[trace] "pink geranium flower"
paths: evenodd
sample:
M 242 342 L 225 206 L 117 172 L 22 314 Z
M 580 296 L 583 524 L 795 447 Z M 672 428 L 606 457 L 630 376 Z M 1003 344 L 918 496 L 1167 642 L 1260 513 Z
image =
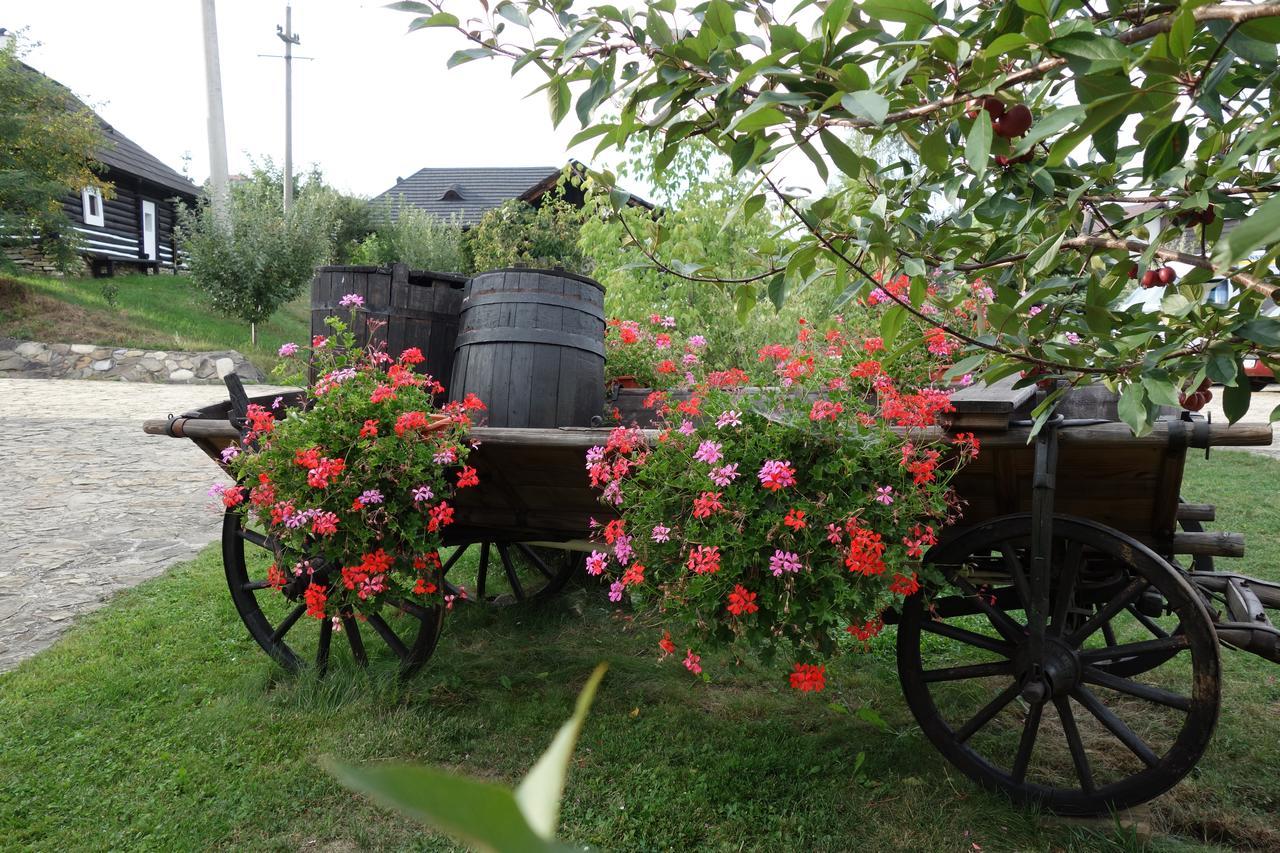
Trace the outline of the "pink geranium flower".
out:
M 722 457 L 721 451 L 722 445 L 719 443 L 711 441 L 703 441 L 694 455 L 695 460 L 708 464 L 713 465 L 720 461 Z
M 700 656 L 695 654 L 689 649 L 683 664 L 689 671 L 695 675 L 699 675 L 703 672 L 700 663 Z
M 771 491 L 775 491 L 796 485 L 795 472 L 790 462 L 785 460 L 767 460 L 763 465 L 758 473 L 758 477 L 763 487 Z
M 651 537 L 654 542 L 659 543 L 664 543 L 669 541 L 670 537 L 670 528 L 660 524 L 652 527 Z
M 797 553 L 776 550 L 770 559 L 770 569 L 775 577 L 780 577 L 785 573 L 797 573 L 803 568 Z
M 877 489 L 875 500 L 883 505 L 891 505 L 894 501 L 892 486 L 882 486 Z
M 725 410 L 718 418 L 716 422 L 716 427 L 721 429 L 727 426 L 737 427 L 742 425 L 741 417 L 741 413 L 733 410 Z

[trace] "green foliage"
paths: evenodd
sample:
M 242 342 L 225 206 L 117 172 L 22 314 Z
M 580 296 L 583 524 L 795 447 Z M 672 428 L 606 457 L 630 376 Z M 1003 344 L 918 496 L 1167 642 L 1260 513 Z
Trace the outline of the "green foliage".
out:
M 352 262 L 357 264 L 383 266 L 402 262 L 413 269 L 469 275 L 471 267 L 464 245 L 464 233 L 458 220 L 443 220 L 402 201 L 396 205 L 384 204 L 371 215 L 373 230 L 352 255 Z
M 332 196 L 322 193 L 300 192 L 288 214 L 283 213 L 281 196 L 274 192 L 269 180 L 256 178 L 235 187 L 229 196 L 225 217 L 220 218 L 209 203 L 201 203 L 194 209 L 181 206 L 178 213 L 177 238 L 188 263 L 192 282 L 206 293 L 213 308 L 251 324 L 263 323 L 283 304 L 300 293 L 312 277 L 314 267 L 330 257 L 333 219 L 328 206 Z
M 651 186 L 657 195 L 655 211 L 627 207 L 614 216 L 603 193 L 589 195 L 588 212 L 581 230 L 580 248 L 591 261 L 593 277 L 606 286 L 606 313 L 613 316 L 643 320 L 652 314 L 675 318 L 678 330 L 703 333 L 708 343 L 702 357 L 711 368 L 724 369 L 750 361 L 762 345 L 791 336 L 798 316 L 829 316 L 837 305 L 841 291 L 829 286 L 799 286 L 781 310 L 769 299 L 757 298 L 767 275 L 756 286 L 743 285 L 728 294 L 702 278 L 751 278 L 766 273 L 781 230 L 770 210 L 756 207 L 763 199 L 752 182 L 731 174 L 728 164 L 707 144 L 686 146 L 661 170 L 656 162 L 661 149 L 636 141 L 621 169 L 620 179 Z M 755 211 L 750 217 L 742 214 L 747 208 Z
M 573 752 L 592 702 L 608 666 L 602 662 L 592 673 L 578 698 L 573 716 L 562 725 L 553 741 L 514 792 L 503 786 L 428 767 L 405 765 L 378 765 L 357 767 L 330 760 L 327 764 L 329 771 L 345 785 L 422 822 L 442 830 L 480 851 L 560 851 L 572 849 L 554 842 L 561 802 Z
M 660 170 L 691 144 L 710 144 L 768 197 L 785 225 L 769 254 L 769 276 L 749 283 L 709 274 L 745 317 L 765 292 L 780 302 L 820 278 L 856 296 L 871 288 L 874 274 L 949 277 L 981 271 L 1009 316 L 978 338 L 941 324 L 991 378 L 1030 368 L 1082 384 L 1101 382 L 1120 390 L 1150 379 L 1182 388 L 1197 384 L 1216 361 L 1238 357 L 1252 345 L 1238 331 L 1245 324 L 1279 325 L 1259 312 L 1279 282 L 1280 234 L 1272 193 L 1280 181 L 1280 122 L 1274 97 L 1280 5 L 1212 3 L 1117 12 L 1081 4 L 1003 3 L 940 7 L 915 0 L 868 0 L 783 8 L 770 0 L 720 0 L 682 7 L 665 2 L 638 9 L 556 0 L 523 0 L 488 6 L 428 0 L 398 6 L 416 15 L 411 28 L 453 28 L 469 42 L 450 65 L 490 55 L 544 72 L 553 121 L 575 112 L 584 128 L 575 139 L 623 151 L 642 138 L 657 146 Z M 1156 313 L 1122 308 L 1134 264 L 1142 271 L 1171 262 L 1185 265 Z M 830 185 L 812 196 L 783 187 L 776 173 L 781 158 L 799 152 Z M 1201 245 L 1181 253 L 1172 246 L 1187 230 L 1172 219 L 1210 209 L 1217 215 L 1194 226 Z M 1225 308 L 1208 302 L 1206 281 L 1229 276 L 1241 290 Z M 914 163 L 887 165 L 863 153 L 887 142 L 910 149 Z M 1133 425 L 1143 430 L 1159 410 L 1144 394 Z M 924 296 L 896 299 L 904 311 L 926 321 Z M 748 221 L 770 206 L 758 203 L 741 210 Z M 600 173 L 600 185 L 611 188 L 616 176 Z M 617 118 L 598 119 L 606 102 Z M 851 146 L 847 132 L 866 142 Z
M 79 243 L 75 231 L 61 204 L 64 197 L 86 187 L 97 187 L 109 196 L 112 188 L 97 176 L 96 152 L 104 140 L 95 116 L 62 86 L 21 63 L 23 51 L 19 34 L 10 34 L 0 48 L 0 244 L 38 244 L 64 270 L 76 260 Z
M 486 212 L 479 222 L 468 232 L 467 243 L 474 269 L 480 271 L 516 266 L 543 268 L 561 268 L 578 274 L 592 275 L 593 261 L 579 248 L 579 235 L 586 217 L 582 210 L 564 198 L 561 192 L 552 192 L 545 195 L 538 208 L 519 200 L 512 200 Z

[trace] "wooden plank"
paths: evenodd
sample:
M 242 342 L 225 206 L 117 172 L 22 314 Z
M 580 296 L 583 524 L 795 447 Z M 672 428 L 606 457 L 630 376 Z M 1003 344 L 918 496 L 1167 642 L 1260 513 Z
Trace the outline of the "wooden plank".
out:
M 1243 534 L 1231 532 L 1215 531 L 1213 532 L 1178 532 L 1167 538 L 1159 540 L 1160 550 L 1165 550 L 1169 553 L 1184 555 L 1205 555 L 1229 557 L 1243 557 L 1245 553 L 1245 542 Z
M 1037 389 L 1034 384 L 1021 388 L 1012 387 L 1019 377 L 1009 376 L 990 385 L 975 384 L 952 393 L 950 399 L 957 414 L 992 413 L 1002 413 L 1009 414 L 1031 399 Z

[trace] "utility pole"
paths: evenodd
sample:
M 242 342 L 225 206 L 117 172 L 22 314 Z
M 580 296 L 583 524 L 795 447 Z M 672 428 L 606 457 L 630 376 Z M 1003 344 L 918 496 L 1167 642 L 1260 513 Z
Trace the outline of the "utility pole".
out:
M 286 3 L 286 21 L 284 27 L 277 26 L 277 35 L 285 45 L 284 61 L 285 69 L 285 139 L 284 164 L 283 208 L 285 213 L 289 212 L 293 202 L 292 162 L 292 47 L 300 42 L 299 36 L 291 30 L 291 4 Z
M 207 125 L 210 165 L 210 201 L 216 218 L 223 221 L 226 213 L 228 180 L 227 151 L 215 7 L 214 0 L 202 0 L 202 14 L 208 114 Z

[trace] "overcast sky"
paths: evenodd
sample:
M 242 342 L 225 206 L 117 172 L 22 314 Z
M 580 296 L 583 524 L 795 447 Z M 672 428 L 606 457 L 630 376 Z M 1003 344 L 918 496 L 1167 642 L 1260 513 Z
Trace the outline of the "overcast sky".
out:
M 579 128 L 573 115 L 553 130 L 544 95 L 525 97 L 540 81 L 533 72 L 512 79 L 506 66 L 493 61 L 474 62 L 452 70 L 444 68 L 449 55 L 463 44 L 456 33 L 440 30 L 405 33 L 411 16 L 385 9 L 383 0 L 294 0 L 292 25 L 302 39 L 294 54 L 316 59 L 294 62 L 294 169 L 317 162 L 330 182 L 344 191 L 373 196 L 424 166 L 556 166 L 567 161 L 567 141 Z M 190 154 L 189 176 L 201 183 L 208 174 L 205 85 L 199 0 L 7 0 L 0 8 L 0 26 L 15 30 L 26 27 L 28 39 L 39 43 L 26 61 L 71 88 L 118 130 L 179 171 L 185 154 Z M 283 60 L 257 57 L 282 52 L 275 25 L 284 23 L 284 0 L 217 0 L 217 10 L 230 172 L 246 172 L 250 156 L 283 158 Z

